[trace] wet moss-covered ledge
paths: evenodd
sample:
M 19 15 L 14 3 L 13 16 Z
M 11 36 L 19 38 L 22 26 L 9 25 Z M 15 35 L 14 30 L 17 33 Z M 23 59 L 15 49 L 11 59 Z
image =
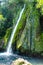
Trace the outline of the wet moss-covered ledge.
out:
M 39 29 L 40 28 L 40 21 L 39 21 L 39 16 L 41 15 L 39 14 L 38 10 L 33 6 L 33 3 L 29 3 L 29 5 L 27 4 L 23 14 L 23 13 L 20 21 L 16 31 L 15 36 L 14 35 L 13 44 L 12 44 L 13 52 L 14 50 L 20 51 L 20 53 L 26 54 L 25 53 L 29 52 L 28 54 L 30 53 L 34 55 L 36 55 L 41 53 L 41 55 L 43 55 L 43 49 L 42 48 L 43 48 L 42 42 L 41 41 L 42 40 L 40 35 L 40 30 Z M 31 41 L 31 44 L 29 43 L 28 44 L 30 44 L 30 48 L 27 49 L 24 48 L 24 46 L 23 46 L 24 43 L 21 40 L 22 44 L 20 45 L 20 47 L 18 46 L 19 48 L 17 48 L 18 42 L 22 38 L 23 32 L 26 32 L 24 30 L 25 29 L 26 23 L 29 24 L 27 23 L 27 18 L 28 18 L 28 21 L 29 22 L 32 29 L 31 30 L 28 30 L 32 32 L 32 36 L 31 37 L 32 37 L 32 41 Z M 23 38 L 24 42 L 26 41 Z M 32 25 L 33 25 L 33 28 L 32 28 Z M 31 52 L 30 52 L 30 49 L 31 49 Z M 20 44 L 20 42 L 19 43 Z M 35 43 L 33 44 L 33 43 Z M 42 45 L 42 47 L 41 46 Z M 33 36 L 33 37 L 32 36 Z M 38 47 L 37 47 L 38 46 Z M 28 51 L 27 51 L 28 50 Z M 42 52 L 42 53 L 41 53 Z
M 14 45 L 16 41 L 20 38 L 23 31 L 25 27 L 26 23 L 27 16 L 29 15 L 29 7 L 26 6 L 21 18 L 20 22 L 19 23 L 16 31 L 14 36 L 13 43 Z

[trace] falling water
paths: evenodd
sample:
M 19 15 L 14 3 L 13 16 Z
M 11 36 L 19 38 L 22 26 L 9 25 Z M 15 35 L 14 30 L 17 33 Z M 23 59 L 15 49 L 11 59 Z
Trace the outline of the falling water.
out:
M 8 44 L 7 51 L 9 53 L 11 53 L 11 49 L 12 41 L 14 37 L 14 35 L 15 33 L 20 20 L 23 12 L 25 8 L 25 4 L 21 12 L 20 13 L 19 17 L 17 21 L 16 25 L 13 30 L 11 36 Z
M 7 51 L 3 53 L 0 53 L 0 55 L 9 55 L 13 52 L 11 52 L 12 47 L 11 49 L 12 41 L 13 40 L 16 30 L 21 18 L 23 12 L 25 8 L 25 4 L 24 6 L 20 13 L 19 17 L 15 26 L 12 32 L 9 42 L 8 41 Z

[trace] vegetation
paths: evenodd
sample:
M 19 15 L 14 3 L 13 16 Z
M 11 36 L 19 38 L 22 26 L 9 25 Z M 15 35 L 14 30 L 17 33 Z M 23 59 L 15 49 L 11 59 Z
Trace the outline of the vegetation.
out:
M 43 16 L 43 0 L 37 0 L 36 8 L 40 8 L 40 11 Z
M 3 5 L 1 2 L 0 9 L 0 45 L 1 45 L 0 49 L 6 49 L 6 48 L 8 44 L 8 42 L 10 38 L 13 28 L 13 26 L 14 28 L 16 24 L 19 16 L 20 12 L 22 9 L 25 3 L 25 6 L 26 4 L 25 9 L 23 13 L 20 21 L 17 28 L 16 32 L 12 41 L 12 45 L 13 53 L 15 50 L 21 53 L 25 54 L 25 53 L 29 55 L 29 53 L 31 53 L 35 55 L 36 54 L 37 56 L 37 53 L 43 55 L 43 0 L 11 0 L 7 1 L 7 0 L 6 1 L 4 0 L 4 1 Z M 2 42 L 3 41 L 5 42 Z

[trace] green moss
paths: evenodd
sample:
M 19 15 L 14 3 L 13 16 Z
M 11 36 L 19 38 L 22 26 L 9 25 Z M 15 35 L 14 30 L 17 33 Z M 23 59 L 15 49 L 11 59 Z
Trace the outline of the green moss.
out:
M 8 41 L 10 37 L 12 31 L 12 27 L 10 28 L 8 28 L 5 35 L 3 39 L 4 39 L 4 46 L 3 46 L 5 49 L 8 43 Z
M 34 45 L 35 43 L 34 47 L 35 49 L 36 50 L 34 51 L 39 53 L 43 51 L 43 33 L 41 33 L 35 40 Z
M 16 31 L 14 36 L 13 43 L 14 43 L 17 38 L 17 37 L 21 30 L 22 31 L 23 30 L 26 22 L 27 15 L 29 11 L 29 8 L 26 7 L 24 13 L 22 15 L 21 19 L 19 23 Z M 19 39 L 19 38 L 18 37 L 18 39 Z
M 26 30 L 28 32 L 29 31 L 30 32 L 30 28 L 32 26 L 32 41 L 31 42 L 32 44 L 31 44 L 31 49 L 32 51 L 34 50 L 34 51 L 39 52 L 42 51 L 42 48 L 40 47 L 42 44 L 40 44 L 40 32 L 39 32 L 40 30 L 39 30 L 40 24 L 39 24 L 39 13 L 38 13 L 38 10 L 35 9 L 33 6 L 33 3 L 29 5 L 26 5 L 26 7 L 24 12 L 19 23 L 13 40 L 13 44 L 15 44 L 16 43 L 16 47 L 17 49 L 20 49 L 20 46 L 22 51 L 30 50 L 30 40 L 26 36 L 28 36 L 29 35 L 30 38 L 29 32 L 28 35 L 27 35 Z M 28 27 L 26 26 L 26 23 L 28 24 Z M 27 18 L 28 18 L 28 23 L 27 23 Z M 28 41 L 26 41 L 26 38 L 28 39 Z M 25 26 L 27 27 L 25 28 Z M 24 25 L 25 24 L 25 25 Z M 25 31 L 24 31 L 25 30 Z M 21 31 L 21 32 L 20 32 Z M 24 31 L 24 32 L 23 32 Z M 22 33 L 21 32 L 22 32 Z M 25 32 L 25 33 L 24 32 Z

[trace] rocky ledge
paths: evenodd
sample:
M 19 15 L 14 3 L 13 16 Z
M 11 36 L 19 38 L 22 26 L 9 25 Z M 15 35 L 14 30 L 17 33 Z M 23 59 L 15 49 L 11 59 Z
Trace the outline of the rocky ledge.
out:
M 31 63 L 26 60 L 25 60 L 21 58 L 16 59 L 18 60 L 13 61 L 11 65 L 33 65 Z

